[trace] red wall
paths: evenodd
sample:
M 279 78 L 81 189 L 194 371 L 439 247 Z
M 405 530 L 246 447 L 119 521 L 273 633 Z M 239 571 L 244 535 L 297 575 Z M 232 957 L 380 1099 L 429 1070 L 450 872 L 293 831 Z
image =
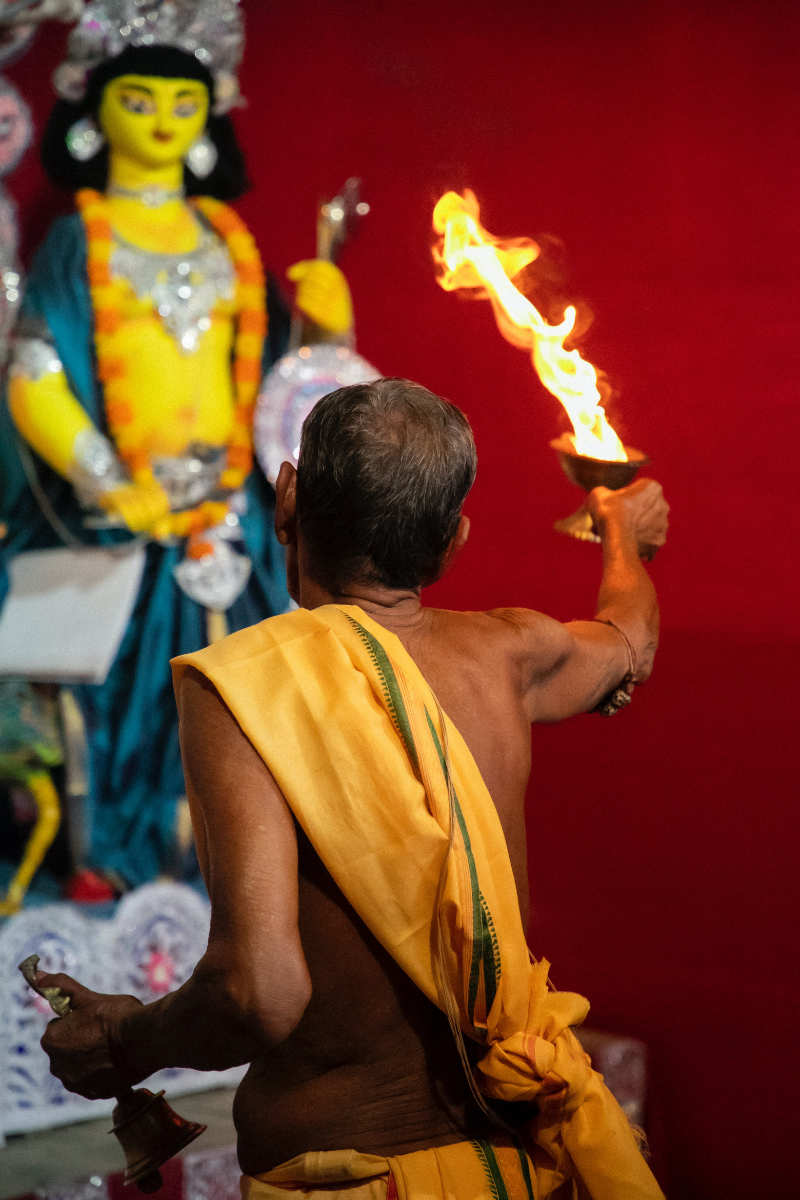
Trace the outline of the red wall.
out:
M 374 211 L 342 260 L 355 292 L 360 350 L 384 371 L 417 378 L 463 405 L 475 426 L 482 469 L 468 509 L 473 521 L 472 545 L 431 598 L 456 607 L 526 604 L 565 618 L 592 614 L 597 552 L 554 535 L 550 524 L 577 502 L 546 444 L 564 426 L 555 402 L 532 379 L 525 355 L 501 342 L 487 304 L 466 303 L 436 288 L 429 256 L 431 208 L 445 187 L 474 187 L 490 230 L 508 234 L 554 233 L 565 242 L 575 296 L 588 298 L 596 316 L 583 350 L 622 390 L 612 414 L 625 438 L 648 451 L 673 505 L 671 541 L 652 569 L 663 600 L 663 643 L 655 677 L 628 712 L 609 722 L 593 717 L 535 731 L 529 822 L 534 950 L 552 958 L 556 983 L 591 996 L 594 1025 L 642 1036 L 651 1047 L 656 1149 L 660 1173 L 672 1197 L 731 1200 L 793 1191 L 797 1119 L 797 808 L 789 786 L 797 656 L 797 518 L 788 439 L 798 435 L 796 384 L 800 350 L 794 282 L 798 274 L 797 19 L 790 4 L 674 2 L 543 5 L 511 0 L 497 5 L 334 3 L 267 5 L 249 0 L 250 38 L 243 83 L 251 104 L 239 119 L 257 187 L 241 206 L 275 269 L 313 252 L 314 204 L 351 174 L 360 174 Z M 42 120 L 47 106 L 46 73 L 63 34 L 52 30 L 14 71 Z M 31 156 L 12 182 L 33 238 L 52 205 Z

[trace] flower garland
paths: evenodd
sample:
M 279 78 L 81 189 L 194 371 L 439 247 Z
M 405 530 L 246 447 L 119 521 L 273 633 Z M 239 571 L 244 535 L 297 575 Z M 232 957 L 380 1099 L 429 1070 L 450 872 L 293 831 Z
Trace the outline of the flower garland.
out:
M 236 275 L 236 325 L 233 360 L 234 400 L 233 427 L 226 449 L 226 463 L 220 478 L 221 487 L 232 493 L 242 487 L 253 465 L 252 419 L 262 371 L 262 355 L 267 326 L 264 275 L 256 244 L 240 217 L 226 204 L 206 196 L 189 200 L 226 244 Z M 134 430 L 134 408 L 127 390 L 125 361 L 114 353 L 114 337 L 122 320 L 118 292 L 111 273 L 113 234 L 106 197 L 94 189 L 80 189 L 75 198 L 85 227 L 87 242 L 87 270 L 94 317 L 94 339 L 99 379 L 103 385 L 106 423 L 119 455 L 135 483 L 156 484 L 151 461 Z M 230 510 L 227 501 L 205 501 L 193 509 L 172 513 L 158 522 L 154 532 L 159 538 L 192 537 L 195 541 L 189 552 L 198 557 L 211 549 L 196 536 L 222 521 Z

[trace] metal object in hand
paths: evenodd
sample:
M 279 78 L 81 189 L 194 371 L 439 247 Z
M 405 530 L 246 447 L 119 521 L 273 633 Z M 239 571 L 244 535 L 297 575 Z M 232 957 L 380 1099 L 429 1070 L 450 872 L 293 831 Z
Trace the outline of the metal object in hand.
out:
M 587 492 L 598 486 L 604 486 L 614 491 L 630 485 L 641 467 L 650 461 L 646 454 L 629 446 L 624 447 L 629 458 L 625 461 L 601 460 L 578 454 L 575 450 L 571 436 L 566 433 L 551 441 L 550 445 L 556 452 L 563 470 L 569 480 Z M 582 507 L 572 514 L 553 523 L 555 529 L 579 540 L 599 542 L 599 538 L 593 527 L 592 519 L 587 509 Z
M 205 1131 L 206 1125 L 184 1120 L 165 1101 L 163 1090 L 155 1095 L 146 1088 L 136 1089 L 127 1088 L 118 1096 L 113 1115 L 114 1126 L 112 1130 L 120 1143 L 126 1158 L 125 1183 L 135 1183 L 140 1191 L 148 1194 L 159 1190 L 163 1184 L 158 1168 Z M 19 964 L 19 969 L 29 986 L 49 1003 L 57 1017 L 67 1016 L 72 1010 L 70 997 L 58 987 L 43 987 L 37 983 L 39 956 L 34 953 Z
M 30 987 L 47 1001 L 55 1014 L 59 1017 L 66 1016 L 71 1010 L 71 999 L 59 987 L 42 987 L 35 982 L 38 971 L 39 955 L 33 954 L 20 963 L 18 968 Z

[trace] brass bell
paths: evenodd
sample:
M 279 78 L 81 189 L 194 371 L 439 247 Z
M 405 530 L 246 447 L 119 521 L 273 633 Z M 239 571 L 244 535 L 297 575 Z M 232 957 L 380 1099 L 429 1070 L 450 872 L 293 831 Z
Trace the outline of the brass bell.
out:
M 203 1124 L 188 1121 L 178 1115 L 165 1100 L 163 1090 L 155 1094 L 145 1088 L 134 1090 L 129 1088 L 118 1097 L 112 1116 L 114 1123 L 112 1130 L 120 1143 L 127 1160 L 123 1180 L 125 1184 L 135 1183 L 141 1192 L 150 1194 L 161 1189 L 162 1181 L 158 1168 L 202 1134 L 207 1127 Z M 29 986 L 46 1000 L 59 1018 L 71 1012 L 71 999 L 57 987 L 42 987 L 37 980 L 39 956 L 34 954 L 19 965 L 19 969 Z
M 177 1154 L 206 1130 L 206 1125 L 186 1120 L 177 1114 L 166 1101 L 163 1090 L 155 1094 L 145 1088 L 129 1091 L 119 1097 L 112 1116 L 114 1124 L 111 1131 L 117 1138 L 125 1154 L 126 1164 L 123 1180 L 125 1184 L 135 1183 L 141 1192 L 153 1193 L 163 1185 L 158 1167 Z

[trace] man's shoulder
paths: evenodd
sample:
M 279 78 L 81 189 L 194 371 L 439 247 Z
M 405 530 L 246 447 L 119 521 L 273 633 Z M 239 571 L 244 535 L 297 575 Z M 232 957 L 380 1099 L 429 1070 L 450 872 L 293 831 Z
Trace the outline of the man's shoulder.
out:
M 563 624 L 541 612 L 518 607 L 502 607 L 489 610 L 460 612 L 436 609 L 431 622 L 433 638 L 441 646 L 447 646 L 449 655 L 464 664 L 471 663 L 490 677 L 496 677 L 498 672 L 508 674 L 510 678 L 527 680 L 533 675 L 548 672 L 564 658 L 569 646 L 569 632 Z
M 479 637 L 483 642 L 487 639 L 498 644 L 505 644 L 512 650 L 528 641 L 532 634 L 543 633 L 559 623 L 544 614 L 534 610 L 517 607 L 499 607 L 487 610 L 452 610 L 433 608 L 428 610 L 431 615 L 433 628 L 438 632 L 468 638 Z
M 182 655 L 172 660 L 171 665 L 175 673 L 191 666 L 209 675 L 213 669 L 240 665 L 244 666 L 280 645 L 296 637 L 303 637 L 313 630 L 307 610 L 298 609 L 293 611 L 271 617 L 235 632 L 203 649 Z

